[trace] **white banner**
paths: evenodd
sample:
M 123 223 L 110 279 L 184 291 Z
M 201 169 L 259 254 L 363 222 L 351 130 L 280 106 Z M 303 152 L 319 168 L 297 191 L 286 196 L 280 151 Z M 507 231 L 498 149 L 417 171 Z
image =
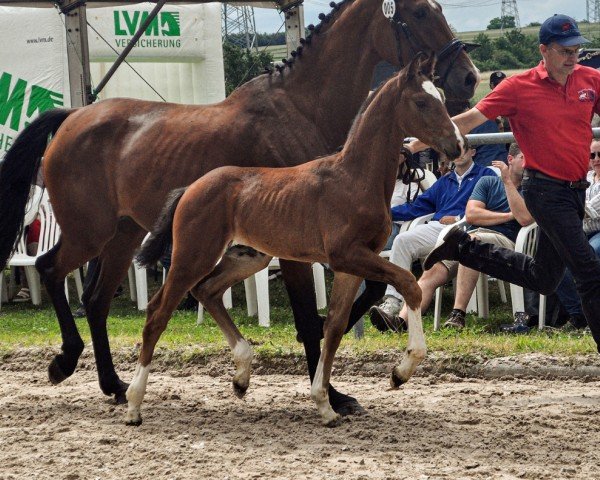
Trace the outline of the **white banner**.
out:
M 65 30 L 59 14 L 53 9 L 28 9 L 9 7 L 0 7 L 0 16 L 2 23 L 0 36 L 0 160 L 10 147 L 18 133 L 43 111 L 70 104 L 66 54 Z
M 148 26 L 129 55 L 127 60 L 140 61 L 194 62 L 206 58 L 206 33 L 217 27 L 220 36 L 220 17 L 215 25 L 206 25 L 206 20 L 215 21 L 212 15 L 206 15 L 205 11 L 211 10 L 209 5 L 195 5 L 183 6 L 166 4 Z M 93 29 L 88 29 L 90 56 L 91 61 L 110 61 L 116 57 L 115 51 L 120 52 L 125 49 L 141 25 L 145 22 L 155 5 L 147 2 L 123 7 L 88 9 L 87 18 Z

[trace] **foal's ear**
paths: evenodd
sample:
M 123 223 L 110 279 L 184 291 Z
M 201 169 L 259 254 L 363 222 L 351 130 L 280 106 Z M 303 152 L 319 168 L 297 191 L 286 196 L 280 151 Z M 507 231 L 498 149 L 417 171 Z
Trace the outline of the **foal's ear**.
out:
M 412 79 L 422 72 L 422 64 L 426 59 L 427 56 L 424 52 L 420 51 L 413 58 L 407 67 L 407 78 Z
M 435 68 L 437 60 L 436 54 L 432 51 L 424 53 L 421 60 L 420 73 L 428 78 L 433 81 Z

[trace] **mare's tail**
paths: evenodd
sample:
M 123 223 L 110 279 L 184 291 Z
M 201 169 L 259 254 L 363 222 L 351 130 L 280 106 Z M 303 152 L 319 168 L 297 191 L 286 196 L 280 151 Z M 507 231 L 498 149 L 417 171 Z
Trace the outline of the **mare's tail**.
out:
M 152 266 L 160 260 L 167 251 L 172 241 L 172 228 L 175 211 L 183 195 L 188 187 L 183 187 L 171 191 L 163 209 L 149 237 L 143 244 L 136 256 L 136 261 L 139 265 L 147 268 Z
M 48 142 L 49 135 L 54 135 L 60 126 L 74 110 L 54 109 L 43 113 L 19 134 L 14 143 L 7 153 L 0 167 L 0 269 L 4 267 L 15 248 L 22 233 L 26 206 L 31 186 L 35 179 L 40 163 Z

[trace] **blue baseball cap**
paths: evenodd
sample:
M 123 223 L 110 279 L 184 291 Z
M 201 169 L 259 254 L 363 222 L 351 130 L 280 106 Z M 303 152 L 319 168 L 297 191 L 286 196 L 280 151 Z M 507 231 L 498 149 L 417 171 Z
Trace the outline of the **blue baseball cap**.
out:
M 590 42 L 586 38 L 582 36 L 574 19 L 566 15 L 556 14 L 549 18 L 541 25 L 539 33 L 539 39 L 540 43 L 546 45 L 555 42 L 562 46 L 572 46 Z

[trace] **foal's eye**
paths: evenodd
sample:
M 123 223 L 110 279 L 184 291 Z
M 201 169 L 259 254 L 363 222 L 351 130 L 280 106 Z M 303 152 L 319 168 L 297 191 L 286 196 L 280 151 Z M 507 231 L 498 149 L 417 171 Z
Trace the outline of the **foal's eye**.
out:
M 415 101 L 416 106 L 420 109 L 425 109 L 427 106 L 427 102 L 426 102 L 422 100 L 417 100 L 419 101 Z
M 427 10 L 424 8 L 419 8 L 413 13 L 414 17 L 420 20 L 425 18 L 427 15 Z

